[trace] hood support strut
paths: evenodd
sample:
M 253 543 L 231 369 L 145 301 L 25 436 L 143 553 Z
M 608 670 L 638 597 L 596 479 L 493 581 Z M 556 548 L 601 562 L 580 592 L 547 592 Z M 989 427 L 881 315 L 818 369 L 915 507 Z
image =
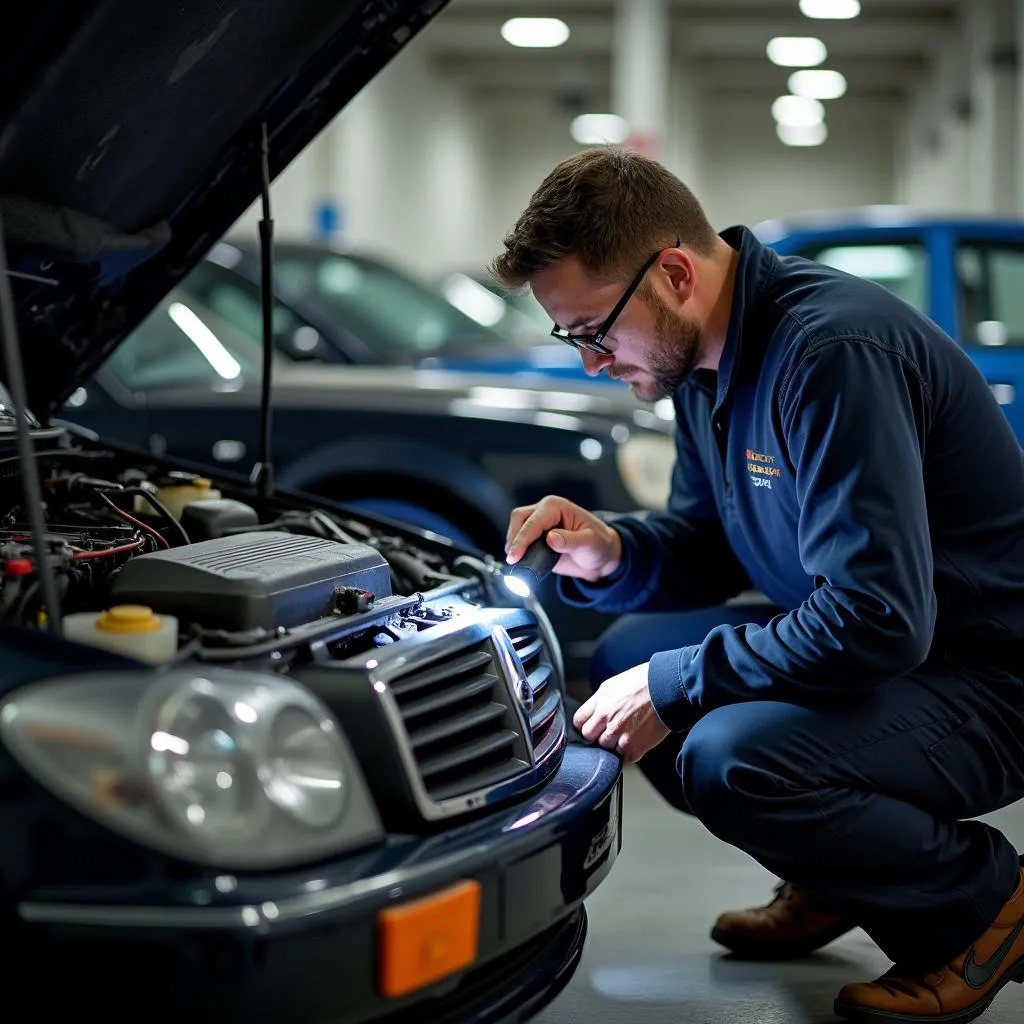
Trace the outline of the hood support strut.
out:
M 59 635 L 63 631 L 58 586 L 55 573 L 48 554 L 40 475 L 29 431 L 26 384 L 18 337 L 14 303 L 7 272 L 6 244 L 3 225 L 0 220 L 0 339 L 16 420 L 20 471 L 25 507 L 24 511 L 31 531 L 36 563 L 36 571 L 48 628 Z
M 273 222 L 271 214 L 268 131 L 266 122 L 261 122 L 260 159 L 262 215 L 259 225 L 261 276 L 260 287 L 262 322 L 262 366 L 260 420 L 260 461 L 253 466 L 250 480 L 255 486 L 260 499 L 265 503 L 273 496 L 274 488 L 272 457 L 272 376 L 274 353 L 274 327 L 273 323 L 274 303 L 273 278 Z

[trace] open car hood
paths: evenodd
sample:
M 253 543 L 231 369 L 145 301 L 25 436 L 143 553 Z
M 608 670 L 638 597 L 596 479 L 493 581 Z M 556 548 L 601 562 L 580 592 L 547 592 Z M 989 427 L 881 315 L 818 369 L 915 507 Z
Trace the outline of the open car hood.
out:
M 381 68 L 446 4 L 445 0 L 216 0 L 79 0 L 21 6 L 0 42 L 0 210 L 7 241 L 8 267 L 16 306 L 30 409 L 44 422 L 260 195 L 262 126 L 266 123 L 271 178 L 277 175 Z

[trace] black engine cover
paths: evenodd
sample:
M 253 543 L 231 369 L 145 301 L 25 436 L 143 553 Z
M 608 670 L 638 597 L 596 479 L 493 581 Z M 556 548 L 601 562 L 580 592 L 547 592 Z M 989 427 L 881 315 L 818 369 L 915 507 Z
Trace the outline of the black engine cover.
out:
M 208 628 L 239 630 L 296 626 L 325 616 L 333 610 L 336 587 L 352 587 L 368 591 L 378 598 L 391 595 L 390 570 L 385 558 L 371 546 L 357 543 L 345 544 L 325 539 L 279 532 L 256 532 L 225 537 L 135 557 L 125 565 L 111 588 L 115 603 L 144 604 L 161 613 L 177 616 L 182 625 L 197 623 Z

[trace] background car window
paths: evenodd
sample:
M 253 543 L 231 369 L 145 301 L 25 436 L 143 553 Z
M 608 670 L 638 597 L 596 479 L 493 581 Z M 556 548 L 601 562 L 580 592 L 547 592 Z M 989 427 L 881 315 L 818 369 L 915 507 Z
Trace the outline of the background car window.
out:
M 439 288 L 449 302 L 487 326 L 492 327 L 516 343 L 526 345 L 549 344 L 552 321 L 529 289 L 518 293 L 508 293 L 486 274 L 454 272 L 440 281 Z
M 262 354 L 259 345 L 218 318 L 196 302 L 193 297 L 173 291 L 129 336 L 109 358 L 104 366 L 129 390 L 144 391 L 194 382 L 225 383 L 259 375 Z
M 970 243 L 959 246 L 957 254 L 960 330 L 966 343 L 991 346 L 1024 345 L 1024 246 L 1013 244 Z
M 260 340 L 262 336 L 262 313 L 259 287 L 245 277 L 207 261 L 202 261 L 185 279 L 183 286 L 190 294 L 196 296 L 205 307 L 232 327 L 251 339 Z M 283 348 L 288 356 L 299 359 L 323 359 L 325 342 L 318 331 L 280 301 L 274 302 L 272 323 L 278 350 Z
M 922 243 L 850 244 L 817 248 L 805 251 L 801 255 L 846 272 L 878 283 L 906 302 L 923 312 L 927 312 L 927 256 Z
M 275 263 L 275 275 L 282 292 L 319 305 L 328 314 L 334 316 L 383 360 L 405 361 L 410 355 L 422 355 L 508 343 L 502 335 L 468 316 L 450 303 L 439 293 L 414 279 L 375 262 L 329 253 L 280 250 Z

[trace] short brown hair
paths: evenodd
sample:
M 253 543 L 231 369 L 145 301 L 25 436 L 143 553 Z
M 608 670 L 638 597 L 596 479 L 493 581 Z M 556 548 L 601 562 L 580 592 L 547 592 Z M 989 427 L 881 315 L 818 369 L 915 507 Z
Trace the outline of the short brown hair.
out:
M 503 242 L 504 250 L 488 267 L 493 278 L 508 291 L 518 291 L 541 271 L 568 256 L 576 256 L 587 271 L 609 280 L 630 275 L 658 248 L 674 245 L 677 238 L 701 255 L 710 255 L 718 237 L 691 189 L 658 162 L 617 146 L 593 147 L 563 160 L 547 175 Z

